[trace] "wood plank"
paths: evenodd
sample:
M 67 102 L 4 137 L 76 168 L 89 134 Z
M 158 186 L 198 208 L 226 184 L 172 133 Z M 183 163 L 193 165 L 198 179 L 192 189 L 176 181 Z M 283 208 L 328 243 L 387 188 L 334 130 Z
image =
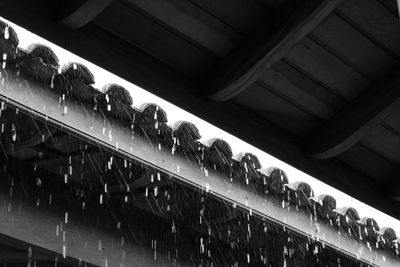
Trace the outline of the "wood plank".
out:
M 325 125 L 310 136 L 307 144 L 307 148 L 310 154 L 319 159 L 324 159 L 332 157 L 342 153 L 358 142 L 368 133 L 370 129 L 381 123 L 388 114 L 399 108 L 400 104 L 398 100 L 400 96 L 400 70 L 395 70 L 382 77 L 378 80 L 361 95 L 356 99 L 345 107 L 330 120 Z
M 244 91 L 235 97 L 233 101 L 253 111 L 269 121 L 297 136 L 305 136 L 310 132 L 315 129 L 319 122 L 318 118 L 297 107 L 270 91 L 270 89 L 265 87 L 259 83 L 254 83 L 248 90 Z
M 236 43 L 242 39 L 242 35 L 213 16 L 187 0 L 169 0 L 171 1 L 157 0 L 150 1 L 144 0 L 126 0 L 124 1 L 136 6 L 148 14 L 154 17 L 180 33 L 186 37 L 198 43 L 202 46 L 208 49 L 220 57 L 224 57 L 235 47 Z
M 343 17 L 370 38 L 377 42 L 381 46 L 398 58 L 400 58 L 400 22 L 393 13 L 376 0 L 363 1 L 353 0 L 347 0 L 341 2 L 338 6 L 338 14 Z
M 313 31 L 312 36 L 313 40 L 318 40 L 318 43 L 322 43 L 324 47 L 328 48 L 331 52 L 353 67 L 358 71 L 371 80 L 375 80 L 392 69 L 400 65 L 399 61 L 398 61 L 374 43 L 336 14 L 333 14 L 325 20 Z
M 389 160 L 394 163 L 400 165 L 400 136 L 397 135 L 384 126 L 378 125 L 370 130 L 364 137 L 360 142 L 363 145 L 374 151 L 378 154 Z
M 279 95 L 298 106 L 319 118 L 326 120 L 332 117 L 340 107 L 344 105 L 344 101 L 331 94 L 321 86 L 300 73 L 289 65 L 282 61 L 280 61 L 271 68 L 265 71 L 261 77 L 260 80 Z
M 224 101 L 233 97 L 245 89 L 259 78 L 265 70 L 277 62 L 294 46 L 309 33 L 328 15 L 332 12 L 340 0 L 332 0 L 316 1 L 308 1 L 303 4 L 291 5 L 290 8 L 282 7 L 280 11 L 277 11 L 268 24 L 260 26 L 246 41 L 246 43 L 220 64 L 216 72 L 206 81 L 205 86 L 208 90 L 208 94 L 214 101 Z M 268 33 L 266 29 L 272 22 L 274 25 L 274 29 Z
M 80 7 L 66 17 L 60 20 L 59 23 L 68 29 L 75 30 L 82 27 L 91 21 L 105 9 L 113 0 L 86 0 Z
M 143 15 L 137 10 L 118 1 L 113 1 L 105 11 L 97 17 L 93 22 L 103 28 L 127 42 L 138 47 L 158 59 L 192 77 L 199 77 L 207 70 L 216 63 L 216 57 L 212 55 L 184 39 Z
M 308 76 L 307 73 L 302 72 L 301 70 L 290 64 L 290 62 L 282 60 L 274 65 L 273 69 L 283 73 L 285 77 L 293 83 L 299 86 L 302 90 L 307 92 L 311 94 L 322 102 L 330 106 L 336 110 L 341 109 L 346 102 L 316 80 L 312 79 L 313 77 Z
M 386 160 L 377 154 L 373 152 L 366 147 L 359 144 L 357 144 L 352 147 L 346 151 L 336 157 L 336 158 L 357 170 L 365 175 L 370 177 L 382 184 L 374 190 L 384 189 L 384 185 L 388 177 L 391 177 L 392 173 L 397 169 L 396 165 Z M 356 184 L 352 186 L 360 186 L 360 184 Z
M 245 0 L 217 0 L 219 1 L 211 0 L 190 0 L 190 1 L 203 9 L 222 21 L 224 23 L 243 34 L 247 34 L 249 33 L 268 16 L 270 15 L 270 10 L 261 5 L 260 5 L 253 1 Z
M 363 90 L 367 88 L 370 83 L 370 81 L 355 70 L 330 53 L 318 44 L 309 38 L 305 38 L 288 53 L 285 58 L 300 69 L 301 69 L 317 80 L 324 84 L 339 96 L 343 98 L 347 101 L 350 101 L 360 94 Z

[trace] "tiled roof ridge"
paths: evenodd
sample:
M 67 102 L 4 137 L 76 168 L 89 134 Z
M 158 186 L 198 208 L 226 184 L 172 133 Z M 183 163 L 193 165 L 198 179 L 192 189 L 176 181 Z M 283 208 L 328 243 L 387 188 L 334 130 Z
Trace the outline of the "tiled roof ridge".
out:
M 249 185 L 256 192 L 269 195 L 284 202 L 286 206 L 290 206 L 312 213 L 322 221 L 328 222 L 339 229 L 343 229 L 351 236 L 355 236 L 368 242 L 372 240 L 376 242 L 377 247 L 395 250 L 399 256 L 399 239 L 393 229 L 389 227 L 378 227 L 374 218 L 359 218 L 357 210 L 351 207 L 344 207 L 336 208 L 336 199 L 328 194 L 314 196 L 312 187 L 306 183 L 301 181 L 290 183 L 285 172 L 277 167 L 262 168 L 261 163 L 255 155 L 249 152 L 242 152 L 234 156 L 229 143 L 220 138 L 212 138 L 202 143 L 198 142 L 201 136 L 195 124 L 185 121 L 178 121 L 171 128 L 167 124 L 167 114 L 158 104 L 146 103 L 137 108 L 132 106 L 132 97 L 125 88 L 117 84 L 106 84 L 102 91 L 93 87 L 95 77 L 85 65 L 72 62 L 60 67 L 57 56 L 49 47 L 39 44 L 32 44 L 25 50 L 18 47 L 19 43 L 17 34 L 10 26 L 0 20 L 0 52 L 3 62 L 2 67 L 14 69 L 48 86 L 49 91 L 59 87 L 62 92 L 78 100 L 91 102 L 98 106 L 106 116 L 110 116 L 125 123 L 132 123 L 139 134 L 146 135 L 150 141 L 159 142 L 159 145 L 178 153 L 200 153 L 199 157 L 203 164 L 222 173 L 236 182 Z M 368 219 L 373 220 L 377 226 L 371 232 L 371 223 L 366 223 Z M 66 84 L 70 87 L 71 91 L 63 91 Z M 188 128 L 191 133 L 184 135 Z

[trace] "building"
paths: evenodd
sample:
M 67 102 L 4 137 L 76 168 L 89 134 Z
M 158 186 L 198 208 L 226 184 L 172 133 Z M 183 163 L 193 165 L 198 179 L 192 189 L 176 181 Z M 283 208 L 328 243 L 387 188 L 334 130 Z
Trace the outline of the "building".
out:
M 2 89 L 3 149 L 3 229 L 5 257 L 20 259 L 28 251 L 24 260 L 45 264 L 78 264 L 143 266 L 166 264 L 218 266 L 270 264 L 346 266 L 368 264 L 395 266 L 398 262 L 398 247 L 395 233 L 389 228 L 378 228 L 373 218 L 360 219 L 353 208 L 336 209 L 334 199 L 324 196 L 314 197 L 310 185 L 303 183 L 290 183 L 282 169 L 263 169 L 249 150 L 233 159 L 228 142 L 215 138 L 204 144 L 197 142 L 201 134 L 191 122 L 180 122 L 170 129 L 166 124 L 168 115 L 156 104 L 143 106 L 138 111 L 130 107 L 130 99 L 119 86 L 111 86 L 107 97 L 93 88 L 93 75 L 83 65 L 71 64 L 58 71 L 57 57 L 43 46 L 33 46 L 26 51 L 16 47 L 8 27 L 3 27 L 3 50 L 9 48 L 2 74 L 4 81 Z M 397 164 L 398 144 L 397 99 L 400 26 L 395 1 L 311 1 L 295 4 L 288 1 L 153 1 L 80 1 L 47 3 L 17 0 L 0 2 L 0 15 L 179 105 L 288 163 L 399 219 Z

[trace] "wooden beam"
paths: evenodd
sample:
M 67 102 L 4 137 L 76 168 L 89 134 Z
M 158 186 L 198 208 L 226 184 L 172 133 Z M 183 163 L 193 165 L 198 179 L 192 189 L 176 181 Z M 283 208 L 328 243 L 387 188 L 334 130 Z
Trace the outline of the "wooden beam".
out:
M 278 15 L 275 17 L 273 22 L 280 21 L 283 26 L 269 34 L 265 30 L 270 29 L 270 25 L 263 25 L 253 36 L 249 38 L 248 42 L 222 62 L 217 71 L 205 85 L 211 98 L 215 101 L 225 101 L 235 96 L 247 88 L 259 78 L 265 70 L 277 62 L 294 46 L 302 39 L 306 36 L 326 17 L 333 11 L 340 0 L 314 0 L 310 1 L 303 1 L 302 5 L 290 3 L 290 11 L 287 11 L 288 7 L 281 7 L 281 12 L 277 11 Z M 291 14 L 287 19 L 287 13 Z
M 75 30 L 82 27 L 91 21 L 105 9 L 113 0 L 86 0 L 82 5 L 69 15 L 58 22 L 68 29 Z
M 364 137 L 369 130 L 378 124 L 395 109 L 400 107 L 400 103 L 398 99 L 400 96 L 400 68 L 382 77 L 372 84 L 368 89 L 352 102 L 348 104 L 321 128 L 311 135 L 306 143 L 306 148 L 309 154 L 318 159 L 325 159 L 330 158 L 342 153 L 351 147 Z
M 163 0 L 154 0 L 150 1 L 146 0 L 123 0 L 123 3 L 133 6 L 138 9 L 161 21 L 178 32 L 197 42 L 202 46 L 210 50 L 217 55 L 223 57 L 229 52 L 242 37 L 238 32 L 227 26 L 222 22 L 213 18 L 202 9 L 198 8 L 195 4 L 190 1 L 172 0 L 167 1 Z

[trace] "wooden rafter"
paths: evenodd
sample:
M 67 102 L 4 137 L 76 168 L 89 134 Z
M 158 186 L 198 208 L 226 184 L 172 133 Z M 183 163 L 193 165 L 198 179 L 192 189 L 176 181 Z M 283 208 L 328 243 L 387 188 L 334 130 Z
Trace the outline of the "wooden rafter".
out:
M 59 21 L 60 24 L 69 29 L 74 30 L 80 28 L 85 25 L 91 21 L 105 9 L 113 0 L 86 0 L 82 5 L 69 15 Z
M 319 159 L 325 159 L 333 157 L 345 151 L 361 140 L 370 129 L 378 124 L 397 107 L 399 107 L 400 103 L 398 100 L 400 96 L 400 70 L 396 70 L 384 76 L 371 85 L 368 89 L 352 102 L 347 105 L 321 128 L 311 135 L 307 143 L 307 149 L 310 154 Z
M 243 46 L 221 63 L 219 70 L 206 84 L 209 95 L 214 101 L 224 101 L 230 99 L 244 90 L 258 79 L 264 71 L 278 61 L 294 46 L 302 39 L 306 36 L 326 17 L 333 11 L 340 0 L 315 0 L 311 1 L 304 1 L 304 4 L 293 11 L 291 17 L 285 20 L 282 28 L 270 34 L 266 34 L 266 25 L 255 32 L 254 36 L 249 38 L 249 42 Z M 282 14 L 288 12 L 283 9 Z

